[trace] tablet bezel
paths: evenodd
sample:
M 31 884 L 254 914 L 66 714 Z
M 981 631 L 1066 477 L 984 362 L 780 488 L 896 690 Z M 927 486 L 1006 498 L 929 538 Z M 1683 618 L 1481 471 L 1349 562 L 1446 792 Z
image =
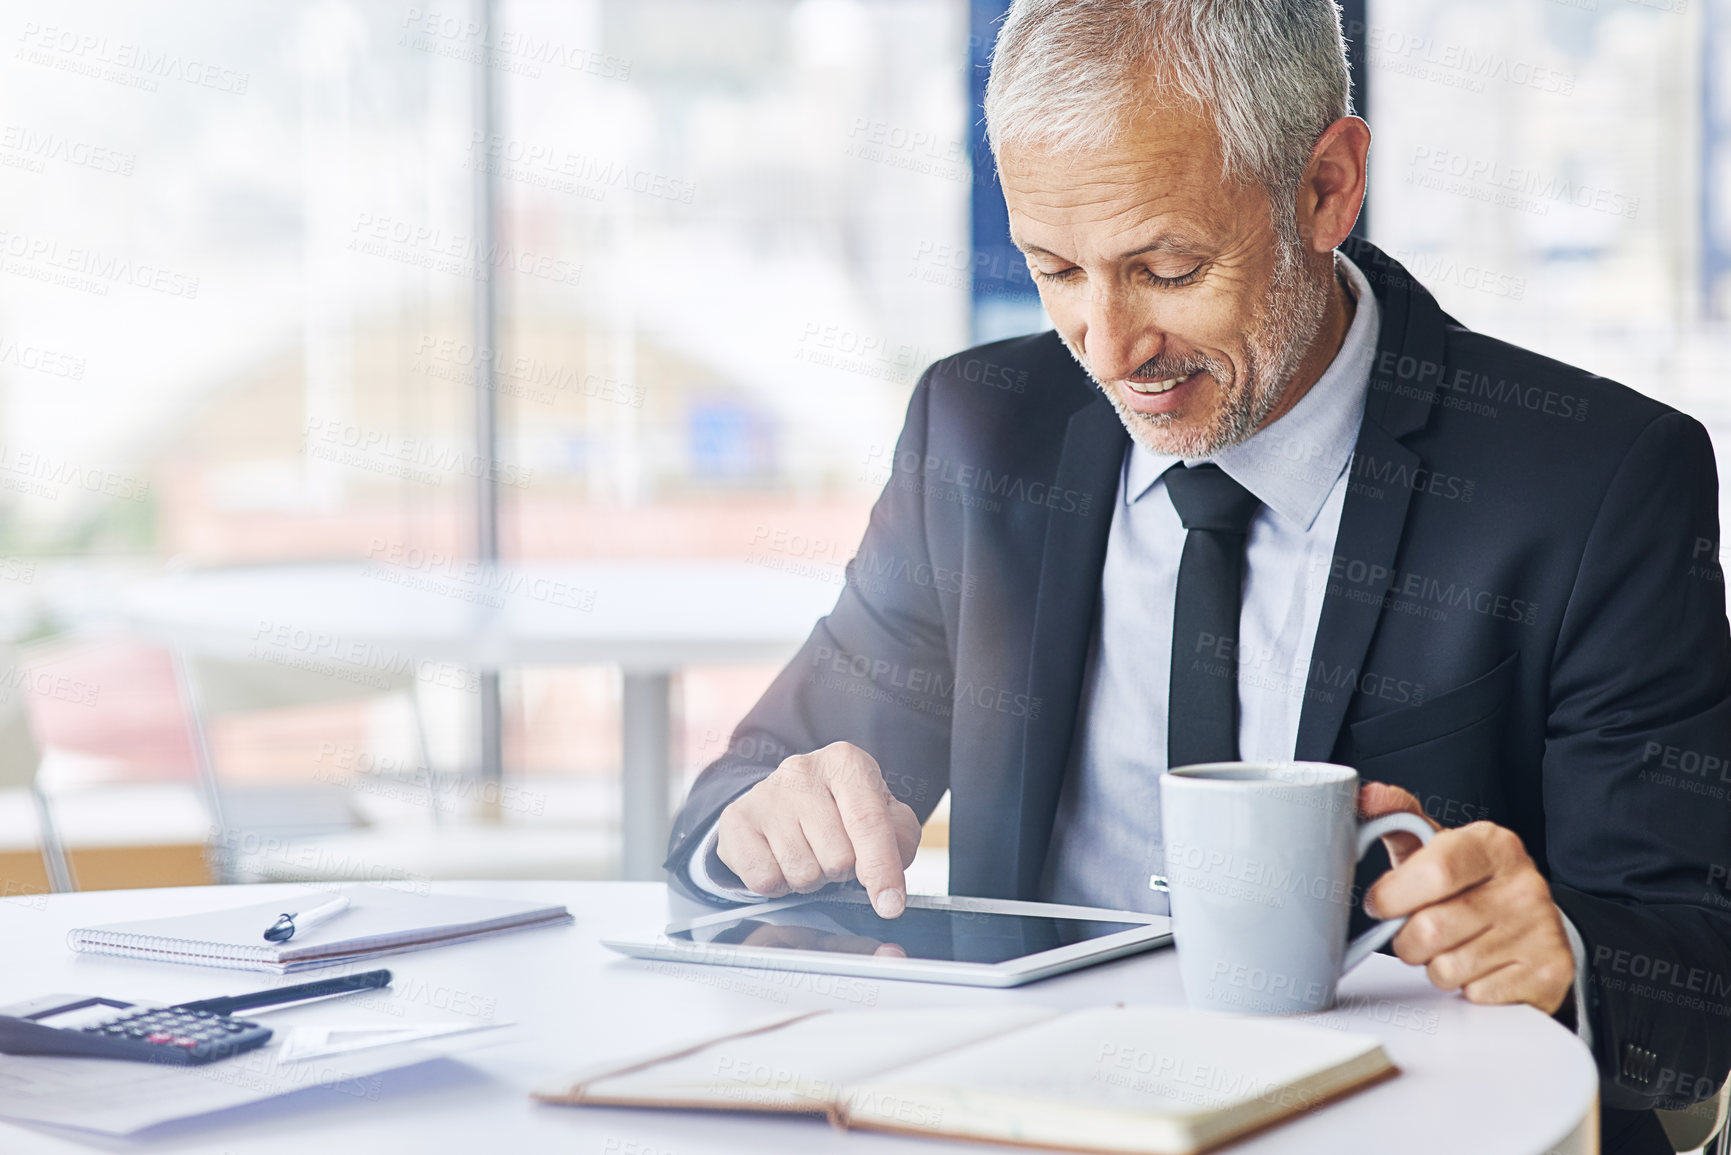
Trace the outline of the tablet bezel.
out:
M 1132 929 L 995 963 L 885 957 L 671 939 L 667 936 L 788 909 L 810 902 L 834 902 L 838 896 L 796 895 L 767 902 L 732 908 L 670 923 L 656 940 L 602 939 L 602 945 L 626 956 L 652 960 L 991 987 L 1011 987 L 1169 944 L 1173 940 L 1169 916 L 1057 904 L 957 896 L 909 896 L 908 906 L 959 912 L 991 913 L 1139 924 Z

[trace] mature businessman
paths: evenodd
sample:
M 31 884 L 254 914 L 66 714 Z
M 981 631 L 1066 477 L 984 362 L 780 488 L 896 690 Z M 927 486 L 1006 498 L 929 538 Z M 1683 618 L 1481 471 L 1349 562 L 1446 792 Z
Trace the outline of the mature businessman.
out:
M 1429 846 L 1391 844 L 1397 869 L 1366 863 L 1367 905 L 1380 915 L 1412 914 L 1392 948 L 1443 988 L 1483 1003 L 1526 1002 L 1575 1024 L 1602 1067 L 1605 1150 L 1668 1151 L 1650 1108 L 1707 1097 L 1731 1066 L 1731 802 L 1731 656 L 1719 569 L 1715 459 L 1699 423 L 1624 387 L 1462 328 L 1397 262 L 1349 235 L 1363 199 L 1370 130 L 1350 113 L 1338 13 L 1330 0 L 1016 0 L 995 51 L 985 110 L 1011 223 L 1057 331 L 976 348 L 931 366 L 915 390 L 886 484 L 838 602 L 697 783 L 677 822 L 667 863 L 677 886 L 718 900 L 781 894 L 857 877 L 882 915 L 899 915 L 920 824 L 946 789 L 951 793 L 951 889 L 959 893 L 1148 908 L 1148 875 L 1162 872 L 1157 777 L 1167 765 L 1223 758 L 1330 760 L 1361 770 L 1363 811 L 1419 810 L 1445 829 Z

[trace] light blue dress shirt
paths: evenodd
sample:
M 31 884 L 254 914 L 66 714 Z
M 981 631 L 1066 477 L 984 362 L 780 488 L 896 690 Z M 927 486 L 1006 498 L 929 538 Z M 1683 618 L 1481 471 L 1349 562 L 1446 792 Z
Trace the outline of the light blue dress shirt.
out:
M 1180 460 L 1132 444 L 1123 467 L 1102 576 L 1101 603 L 1085 679 L 1080 718 L 1056 818 L 1041 897 L 1075 905 L 1165 913 L 1165 895 L 1149 889 L 1149 875 L 1163 875 L 1158 780 L 1165 768 L 1173 618 L 1179 562 L 1187 536 L 1161 476 Z M 1347 488 L 1348 467 L 1359 432 L 1379 330 L 1379 306 L 1362 273 L 1345 256 L 1336 254 L 1337 271 L 1357 303 L 1351 324 L 1332 363 L 1291 410 L 1244 442 L 1188 464 L 1211 460 L 1263 502 L 1248 531 L 1238 647 L 1239 752 L 1246 761 L 1289 760 L 1293 757 L 1322 602 Z

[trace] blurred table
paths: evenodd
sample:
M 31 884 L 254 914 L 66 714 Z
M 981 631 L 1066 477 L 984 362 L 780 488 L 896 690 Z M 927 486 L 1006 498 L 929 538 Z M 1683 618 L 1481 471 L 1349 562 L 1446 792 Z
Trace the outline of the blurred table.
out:
M 657 879 L 668 828 L 671 782 L 671 675 L 685 666 L 786 661 L 835 601 L 840 584 L 742 563 L 712 562 L 547 563 L 486 569 L 463 561 L 429 562 L 419 554 L 383 562 L 245 567 L 176 573 L 128 585 L 108 614 L 130 630 L 178 650 L 210 656 L 356 668 L 413 660 L 490 671 L 529 665 L 615 664 L 622 669 L 623 872 L 627 879 Z M 482 741 L 496 758 L 503 738 L 498 726 L 483 727 Z
M 654 934 L 669 918 L 665 887 L 639 883 L 472 882 L 435 884 L 433 891 L 566 903 L 576 924 L 392 957 L 390 1001 L 412 1018 L 469 1014 L 507 1026 L 489 1046 L 368 1079 L 365 1097 L 342 1085 L 161 1127 L 134 1141 L 114 1140 L 0 1123 L 0 1151 L 19 1154 L 172 1149 L 177 1155 L 512 1151 L 735 1153 L 797 1152 L 801 1155 L 915 1155 L 1020 1149 L 837 1131 L 820 1118 L 538 1105 L 528 1092 L 583 1069 L 799 1010 L 1034 1005 L 1074 1008 L 1129 1002 L 1177 1005 L 1182 999 L 1174 951 L 1157 950 L 1008 991 L 625 959 L 598 945 L 601 938 Z M 1347 1155 L 1399 1151 L 1406 1155 L 1590 1155 L 1595 1152 L 1598 1075 L 1590 1054 L 1574 1035 L 1532 1007 L 1481 1007 L 1431 987 L 1422 970 L 1376 954 L 1343 981 L 1340 1006 L 1305 1021 L 1376 1036 L 1401 1074 L 1236 1142 L 1233 1155 Z M 271 977 L 162 963 L 73 955 L 64 946 L 67 930 L 106 921 L 178 914 L 267 901 L 286 887 L 256 886 L 85 893 L 0 900 L 0 942 L 5 942 L 8 990 L 16 998 L 66 989 L 169 1003 L 271 986 Z M 341 1000 L 329 1004 L 331 1021 L 341 1021 Z

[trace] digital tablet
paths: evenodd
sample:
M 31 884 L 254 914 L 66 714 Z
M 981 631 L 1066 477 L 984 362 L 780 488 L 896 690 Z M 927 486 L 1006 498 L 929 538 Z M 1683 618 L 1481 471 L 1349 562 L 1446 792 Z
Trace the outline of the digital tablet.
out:
M 1168 916 L 1041 903 L 961 897 L 910 896 L 905 912 L 895 920 L 878 917 L 861 890 L 807 895 L 735 908 L 673 923 L 653 941 L 603 940 L 603 946 L 635 958 L 995 987 L 1014 986 L 1171 943 L 1172 935 Z

